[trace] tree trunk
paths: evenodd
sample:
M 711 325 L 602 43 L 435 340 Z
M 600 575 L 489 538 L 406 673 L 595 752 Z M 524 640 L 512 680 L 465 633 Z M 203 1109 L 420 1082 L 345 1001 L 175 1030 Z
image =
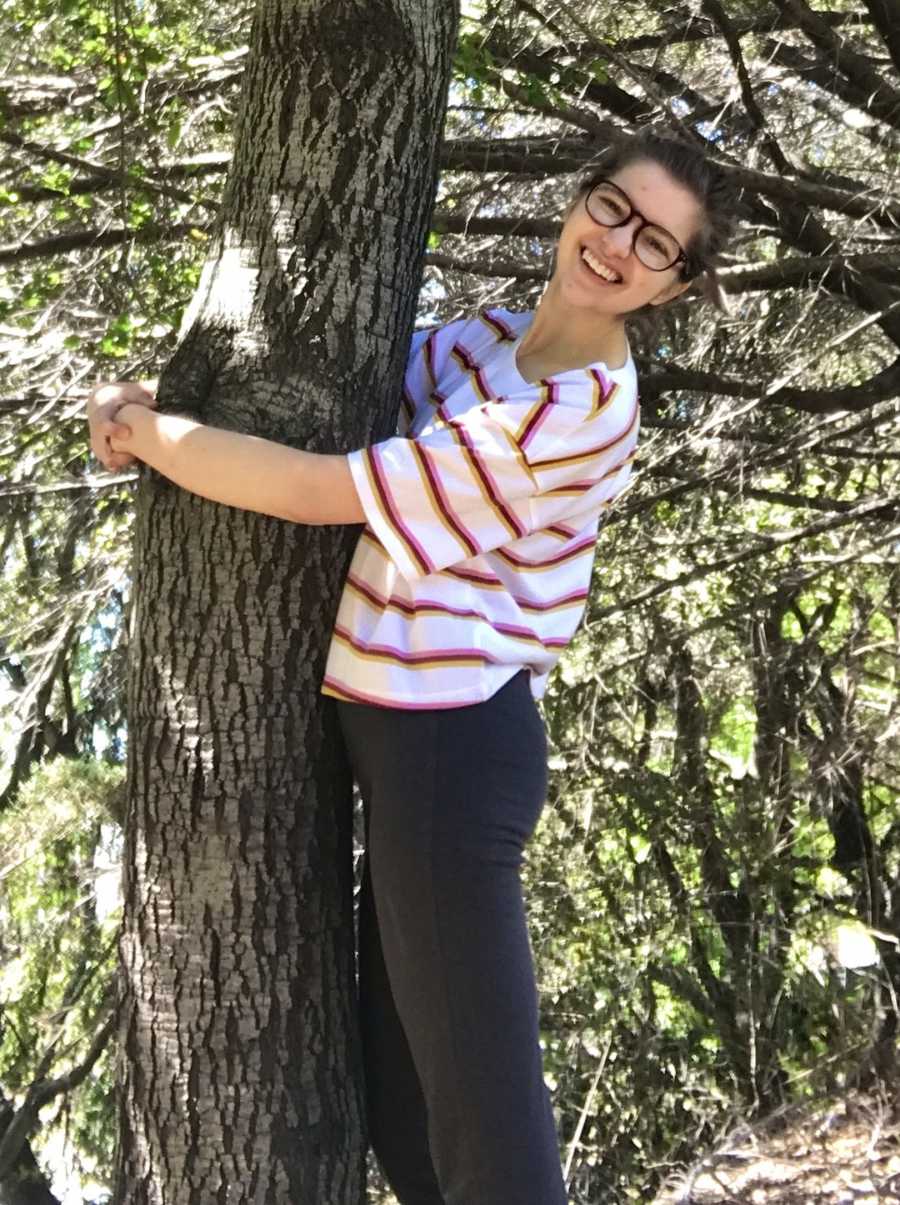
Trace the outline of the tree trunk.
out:
M 358 1205 L 364 1195 L 365 1143 L 353 952 L 351 790 L 331 704 L 318 695 L 332 624 L 357 529 L 307 528 L 208 503 L 145 471 L 138 498 L 129 703 L 129 778 L 123 938 L 121 943 L 120 1120 L 116 1199 L 122 1205 L 242 1204 Z M 346 451 L 387 435 L 392 428 L 422 269 L 456 24 L 456 5 L 438 0 L 261 0 L 255 22 L 223 215 L 175 356 L 160 383 L 161 407 L 192 411 L 211 423 L 319 451 Z

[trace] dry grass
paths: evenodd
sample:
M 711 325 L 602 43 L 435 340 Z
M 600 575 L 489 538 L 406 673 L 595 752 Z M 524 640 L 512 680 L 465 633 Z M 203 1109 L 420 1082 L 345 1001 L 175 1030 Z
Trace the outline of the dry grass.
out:
M 900 1108 L 896 1099 L 853 1096 L 813 1108 L 792 1107 L 755 1126 L 741 1127 L 656 1198 L 652 1205 L 870 1205 L 900 1204 Z

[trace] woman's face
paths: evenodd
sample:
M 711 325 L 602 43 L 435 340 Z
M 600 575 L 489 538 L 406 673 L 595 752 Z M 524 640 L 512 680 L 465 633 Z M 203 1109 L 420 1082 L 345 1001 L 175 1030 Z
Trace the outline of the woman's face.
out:
M 624 226 L 605 227 L 596 223 L 586 210 L 584 197 L 580 197 L 566 218 L 558 243 L 553 285 L 569 305 L 605 315 L 623 315 L 637 310 L 646 304 L 660 304 L 684 291 L 689 285 L 680 279 L 679 264 L 660 272 L 650 269 L 639 260 L 632 248 L 635 231 L 641 224 L 637 214 L 668 231 L 684 250 L 704 219 L 702 207 L 691 192 L 672 178 L 664 168 L 651 161 L 638 161 L 625 166 L 609 177 L 625 194 L 635 212 Z M 616 281 L 603 280 L 587 263 L 585 252 L 616 275 Z

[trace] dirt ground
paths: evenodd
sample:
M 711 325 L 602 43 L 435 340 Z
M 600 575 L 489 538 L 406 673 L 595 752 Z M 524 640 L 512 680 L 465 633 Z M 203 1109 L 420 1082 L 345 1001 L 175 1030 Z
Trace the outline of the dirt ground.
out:
M 656 1198 L 652 1205 L 865 1205 L 900 1205 L 900 1100 L 894 1099 L 853 1096 L 814 1108 L 790 1109 L 757 1126 L 741 1127 Z

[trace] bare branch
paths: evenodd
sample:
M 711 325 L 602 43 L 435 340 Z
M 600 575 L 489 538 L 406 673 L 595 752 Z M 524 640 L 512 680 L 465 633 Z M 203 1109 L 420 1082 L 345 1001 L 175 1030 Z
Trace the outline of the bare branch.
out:
M 757 536 L 753 546 L 699 565 L 630 597 L 627 601 L 602 607 L 592 608 L 588 627 L 611 616 L 644 604 L 674 589 L 693 584 L 710 576 L 759 557 L 780 548 L 871 518 L 897 517 L 900 513 L 900 498 L 886 500 L 880 499 L 862 504 L 847 513 L 816 521 L 803 528 L 778 535 Z M 885 535 L 883 542 L 897 539 L 900 534 L 900 524 Z
M 781 11 L 795 20 L 812 43 L 826 55 L 829 61 L 851 81 L 868 98 L 866 109 L 896 128 L 900 128 L 900 92 L 887 81 L 884 76 L 873 69 L 868 59 L 854 51 L 843 37 L 828 24 L 819 19 L 819 14 L 808 6 L 805 0 L 774 0 Z
M 752 123 L 756 134 L 761 135 L 771 160 L 780 172 L 790 173 L 792 168 L 769 127 L 755 97 L 749 74 L 744 59 L 739 36 L 720 0 L 702 0 L 703 9 L 719 30 L 727 46 L 740 86 L 745 109 Z
M 900 72 L 900 3 L 896 0 L 863 0 L 875 25 L 884 40 L 896 68 Z M 819 18 L 824 14 L 818 13 Z
M 701 41 L 708 39 L 711 31 L 708 24 L 692 15 L 683 23 L 671 26 L 659 34 L 642 35 L 621 40 L 614 44 L 617 49 L 625 54 L 640 50 L 656 50 L 678 43 Z M 770 32 L 797 28 L 797 22 L 787 14 L 773 14 L 757 19 L 734 20 L 733 28 L 740 37 L 749 34 Z M 858 14 L 850 12 L 831 12 L 822 10 L 817 13 L 821 19 L 835 29 L 844 24 L 858 21 Z

